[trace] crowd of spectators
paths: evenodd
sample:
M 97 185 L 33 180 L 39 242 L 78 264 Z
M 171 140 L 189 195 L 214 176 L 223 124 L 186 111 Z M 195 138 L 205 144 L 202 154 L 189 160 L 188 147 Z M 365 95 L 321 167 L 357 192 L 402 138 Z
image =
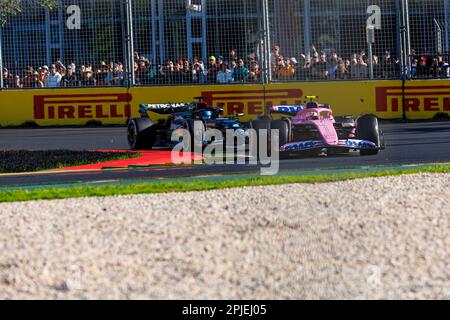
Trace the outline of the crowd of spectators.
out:
M 245 59 L 239 57 L 236 50 L 231 50 L 226 58 L 222 56 L 210 56 L 206 63 L 201 59 L 195 59 L 191 61 L 182 58 L 177 61 L 168 60 L 162 65 L 154 65 L 150 59 L 135 53 L 134 58 L 134 69 L 135 81 L 137 85 L 199 84 L 209 84 L 216 83 L 221 84 L 234 83 L 255 82 L 260 79 L 260 67 L 255 55 L 250 55 Z M 82 65 L 78 68 L 74 62 L 66 65 L 59 60 L 50 66 L 44 65 L 36 69 L 31 66 L 22 71 L 22 77 L 17 73 L 10 72 L 7 68 L 3 68 L 3 80 L 5 88 L 46 88 L 69 87 L 114 86 L 121 86 L 125 84 L 126 76 L 124 64 L 111 62 L 108 64 L 103 61 L 97 66 L 90 64 Z
M 150 59 L 135 53 L 135 64 L 134 68 L 136 83 L 141 85 L 160 84 L 222 84 L 252 82 L 257 82 L 261 75 L 259 62 L 255 54 L 250 55 L 245 58 L 238 56 L 237 51 L 233 49 L 229 52 L 227 56 L 210 56 L 206 62 L 202 59 L 196 58 L 192 61 L 182 58 L 176 61 L 168 60 L 162 65 L 155 66 Z
M 314 45 L 311 47 L 308 53 L 301 53 L 298 58 L 294 57 L 286 59 L 281 54 L 280 47 L 276 46 L 271 55 L 272 75 L 273 79 L 284 81 L 294 80 L 303 81 L 362 80 L 370 78 L 370 58 L 365 52 L 353 53 L 348 59 L 341 56 L 335 51 L 331 50 L 327 52 L 323 51 L 319 52 Z M 411 78 L 432 78 L 437 79 L 450 78 L 450 66 L 442 55 L 434 56 L 432 55 L 418 56 L 414 54 L 411 66 Z M 372 55 L 373 75 L 373 79 L 398 79 L 401 75 L 401 70 L 400 61 L 392 55 L 389 51 L 385 51 L 382 56 Z
M 301 53 L 298 57 L 284 58 L 281 53 L 279 47 L 275 47 L 271 55 L 272 75 L 274 79 L 286 81 L 291 80 L 307 81 L 356 80 L 368 79 L 370 74 L 369 71 L 369 57 L 365 52 L 355 53 L 348 58 L 344 58 L 335 51 L 331 50 L 327 51 L 319 51 L 313 45 L 307 53 Z M 375 55 L 372 56 L 373 71 L 375 79 L 391 79 L 398 78 L 400 74 L 400 68 L 399 61 L 394 58 L 387 50 L 381 58 Z
M 122 63 L 115 63 L 111 62 L 109 65 L 102 61 L 99 66 L 95 68 L 90 64 L 82 65 L 78 68 L 73 62 L 66 66 L 61 61 L 57 61 L 50 66 L 44 65 L 35 70 L 33 67 L 27 67 L 23 72 L 24 76 L 22 78 L 17 74 L 11 73 L 7 68 L 3 68 L 3 80 L 5 88 L 47 88 L 70 87 L 110 86 L 122 85 L 124 77 L 124 69 Z
M 448 62 L 443 59 L 445 58 L 441 55 L 436 56 L 426 55 L 420 56 L 414 55 L 412 59 L 411 70 L 411 76 L 414 78 L 424 79 L 429 78 L 450 78 L 450 66 Z
M 134 71 L 136 85 L 207 84 L 252 83 L 261 81 L 260 58 L 255 54 L 251 54 L 244 58 L 238 55 L 237 50 L 232 49 L 226 56 L 210 56 L 206 62 L 196 58 L 192 61 L 182 58 L 177 61 L 168 60 L 162 65 L 156 65 L 148 58 L 136 52 L 134 56 Z M 365 52 L 355 53 L 348 58 L 344 58 L 335 51 L 320 51 L 313 45 L 307 53 L 301 53 L 298 57 L 284 58 L 280 47 L 276 46 L 270 56 L 272 79 L 276 81 L 322 81 L 345 80 L 361 80 L 369 78 L 369 57 Z M 79 67 L 74 63 L 65 66 L 61 61 L 57 61 L 49 66 L 44 65 L 36 69 L 28 67 L 20 74 L 10 72 L 7 68 L 3 68 L 3 80 L 5 88 L 43 88 L 72 87 L 112 86 L 121 86 L 125 84 L 126 76 L 124 64 L 117 62 L 101 62 L 97 65 L 85 64 Z M 442 56 L 415 56 L 412 60 L 411 76 L 415 78 L 450 78 L 450 73 L 449 65 Z M 372 55 L 373 75 L 374 79 L 398 79 L 401 73 L 399 61 L 387 51 L 380 57 Z

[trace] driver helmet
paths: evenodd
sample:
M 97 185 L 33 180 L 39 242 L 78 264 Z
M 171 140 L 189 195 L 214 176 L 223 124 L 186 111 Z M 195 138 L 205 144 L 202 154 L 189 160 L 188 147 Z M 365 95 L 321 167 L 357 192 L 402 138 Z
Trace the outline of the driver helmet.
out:
M 307 109 L 317 109 L 319 107 L 318 103 L 314 101 L 311 101 L 307 103 L 306 106 Z
M 203 117 L 206 120 L 211 120 L 213 115 L 212 111 L 208 110 L 206 110 L 205 112 L 204 110 Z

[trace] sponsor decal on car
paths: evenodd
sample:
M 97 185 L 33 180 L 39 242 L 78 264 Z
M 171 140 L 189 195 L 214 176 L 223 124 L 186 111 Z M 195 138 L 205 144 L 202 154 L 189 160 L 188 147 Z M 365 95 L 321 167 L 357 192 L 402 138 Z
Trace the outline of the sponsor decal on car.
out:
M 66 95 L 38 95 L 34 96 L 34 120 L 46 120 L 85 119 L 99 119 L 126 118 L 131 116 L 131 102 L 132 98 L 131 94 L 122 93 L 114 94 L 103 94 L 88 94 Z
M 292 143 L 282 146 L 281 148 L 281 152 L 298 152 L 308 150 L 321 148 L 325 147 L 325 143 L 321 141 L 303 141 L 301 142 Z
M 176 103 L 174 104 L 142 104 L 141 106 L 146 109 L 151 110 L 161 110 L 174 109 L 185 108 L 191 105 L 192 104 L 186 103 Z
M 346 140 L 339 143 L 345 144 L 345 146 L 356 149 L 376 149 L 377 147 L 377 145 L 375 143 L 367 141 L 359 140 L 355 140 L 349 139 L 351 140 Z
M 273 112 L 288 113 L 292 114 L 296 114 L 304 110 L 303 106 L 299 105 L 294 105 L 290 106 L 274 106 L 270 108 L 269 107 L 269 111 Z

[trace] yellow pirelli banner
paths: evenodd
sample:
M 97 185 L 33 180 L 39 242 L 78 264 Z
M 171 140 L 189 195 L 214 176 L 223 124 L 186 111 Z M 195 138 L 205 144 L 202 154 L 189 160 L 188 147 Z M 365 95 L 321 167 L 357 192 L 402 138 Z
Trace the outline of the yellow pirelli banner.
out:
M 157 87 L 115 88 L 66 89 L 10 90 L 0 91 L 0 126 L 18 126 L 28 122 L 35 123 L 42 126 L 84 125 L 90 122 L 100 122 L 104 124 L 124 124 L 128 118 L 138 116 L 139 104 L 144 103 L 151 104 L 188 102 L 193 101 L 195 97 L 204 96 L 210 105 L 224 107 L 226 117 L 242 112 L 246 114 L 245 120 L 249 120 L 265 112 L 268 106 L 279 105 L 297 105 L 304 102 L 305 96 L 312 95 L 319 96 L 319 102 L 331 104 L 336 116 L 351 115 L 373 114 L 383 119 L 397 119 L 402 117 L 404 111 L 408 119 L 431 119 L 439 113 L 450 113 L 450 80 L 430 80 L 428 81 L 408 81 L 404 87 L 400 81 L 338 82 L 298 83 L 262 85 L 189 86 Z

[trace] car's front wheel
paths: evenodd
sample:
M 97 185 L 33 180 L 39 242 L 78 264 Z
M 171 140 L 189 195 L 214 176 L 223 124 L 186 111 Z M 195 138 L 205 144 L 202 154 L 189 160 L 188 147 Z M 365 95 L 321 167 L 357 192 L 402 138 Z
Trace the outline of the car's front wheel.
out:
M 153 135 L 152 128 L 153 124 L 150 119 L 146 118 L 141 118 L 137 119 L 130 119 L 127 130 L 127 138 L 129 146 L 133 150 L 149 150 L 153 147 L 155 140 L 154 133 Z
M 367 141 L 372 142 L 379 147 L 383 146 L 382 145 L 382 134 L 379 125 L 378 118 L 374 116 L 368 115 L 362 117 L 358 119 L 357 124 L 357 136 L 359 140 L 363 140 Z M 379 154 L 379 149 L 365 149 L 360 151 L 361 156 L 370 156 Z

